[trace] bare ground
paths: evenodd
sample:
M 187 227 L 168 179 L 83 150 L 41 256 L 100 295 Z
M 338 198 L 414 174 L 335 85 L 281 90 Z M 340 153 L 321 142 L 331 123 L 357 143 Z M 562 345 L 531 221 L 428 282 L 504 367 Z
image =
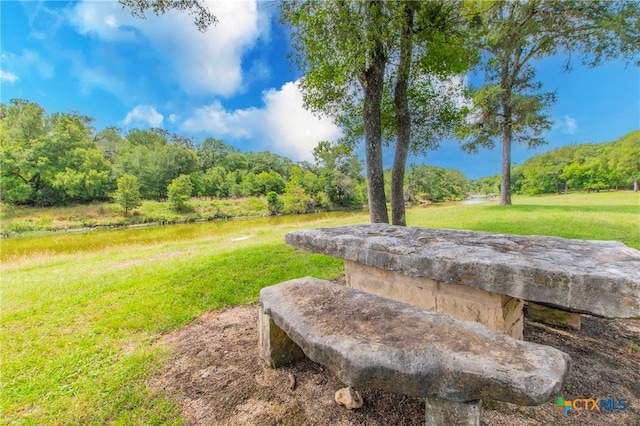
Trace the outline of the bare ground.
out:
M 424 425 L 424 404 L 422 400 L 369 389 L 360 389 L 365 405 L 360 409 L 351 411 L 334 403 L 334 392 L 344 386 L 325 368 L 308 360 L 300 361 L 286 368 L 272 370 L 259 358 L 257 346 L 257 305 L 236 307 L 207 313 L 190 325 L 166 336 L 158 343 L 172 348 L 172 358 L 158 375 L 150 381 L 151 388 L 177 400 L 187 425 L 385 425 Z M 525 340 L 553 346 L 567 352 L 572 358 L 572 369 L 565 390 L 560 394 L 567 400 L 582 398 L 626 399 L 627 409 L 622 411 L 571 411 L 565 414 L 554 408 L 556 399 L 537 407 L 522 407 L 505 403 L 483 402 L 482 425 L 539 425 L 543 424 L 592 426 L 611 425 L 640 425 L 640 327 L 640 321 L 607 320 L 583 316 L 582 330 L 578 331 L 557 328 L 525 320 Z M 295 387 L 291 389 L 291 378 L 295 378 Z

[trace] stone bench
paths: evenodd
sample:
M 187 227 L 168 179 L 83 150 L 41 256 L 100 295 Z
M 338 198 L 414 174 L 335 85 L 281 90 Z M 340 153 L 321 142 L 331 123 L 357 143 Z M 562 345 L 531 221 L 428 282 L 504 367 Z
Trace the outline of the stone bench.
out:
M 474 322 L 460 320 L 444 314 L 435 313 L 348 287 L 313 278 L 307 277 L 264 288 L 260 292 L 259 336 L 260 354 L 274 369 L 305 355 L 312 360 L 327 367 L 338 378 L 349 387 L 378 389 L 426 399 L 427 425 L 480 424 L 480 399 L 502 401 L 523 405 L 538 405 L 547 401 L 560 391 L 569 372 L 570 359 L 568 355 L 554 348 L 514 339 Z
M 640 252 L 615 241 L 595 241 L 573 240 L 551 237 L 506 235 L 494 233 L 395 226 L 384 224 L 361 225 L 307 230 L 288 233 L 284 241 L 291 247 L 344 259 L 346 280 L 348 286 L 438 312 L 449 314 L 465 320 L 475 321 L 516 338 L 522 339 L 524 301 L 530 301 L 529 312 L 540 312 L 550 307 L 563 310 L 550 312 L 564 324 L 580 327 L 580 312 L 610 318 L 640 318 Z

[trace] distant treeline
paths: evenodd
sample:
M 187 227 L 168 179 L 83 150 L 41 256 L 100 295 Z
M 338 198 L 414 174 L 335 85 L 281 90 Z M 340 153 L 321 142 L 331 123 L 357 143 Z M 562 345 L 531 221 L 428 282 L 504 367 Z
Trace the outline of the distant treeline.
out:
M 531 157 L 522 164 L 513 168 L 511 178 L 511 193 L 531 195 L 554 193 L 562 193 L 572 190 L 598 191 L 604 189 L 633 189 L 638 192 L 638 181 L 640 177 L 640 129 L 628 134 L 613 142 L 596 144 L 568 145 Z M 500 174 L 471 181 L 471 187 L 474 192 L 487 194 L 500 192 Z
M 348 147 L 321 141 L 313 152 L 314 162 L 297 162 L 269 152 L 241 152 L 219 140 L 208 138 L 201 142 L 157 128 L 146 130 L 133 129 L 124 133 L 114 126 L 96 132 L 92 125 L 93 119 L 76 112 L 47 114 L 39 104 L 14 98 L 9 105 L 0 104 L 0 201 L 35 206 L 57 206 L 71 203 L 113 200 L 118 190 L 118 179 L 124 176 L 134 176 L 142 199 L 163 200 L 170 198 L 169 187 L 175 180 L 174 189 L 188 177 L 189 197 L 230 198 L 268 196 L 280 212 L 291 213 L 357 207 L 366 204 L 367 190 L 361 162 Z M 609 144 L 592 144 L 564 147 L 533 157 L 514 169 L 512 176 L 513 192 L 531 194 L 563 191 L 568 188 L 593 190 L 628 186 L 640 176 L 640 130 Z M 407 202 L 462 200 L 470 190 L 480 193 L 499 192 L 499 175 L 470 182 L 460 171 L 425 165 L 410 165 L 405 176 L 405 198 Z
M 287 158 L 268 152 L 241 152 L 217 139 L 208 138 L 201 142 L 157 128 L 146 130 L 132 129 L 123 134 L 119 128 L 111 127 L 96 132 L 92 126 L 93 119 L 76 112 L 47 114 L 38 103 L 14 99 L 8 105 L 0 104 L 0 140 L 2 151 L 0 158 L 0 199 L 5 202 L 37 206 L 57 206 L 77 202 L 108 201 L 116 196 L 118 179 L 124 176 L 135 176 L 141 199 L 164 200 L 171 196 L 169 188 L 174 180 L 188 176 L 190 183 L 189 195 L 196 197 L 229 198 L 264 196 L 274 192 L 280 199 L 282 212 L 290 213 L 356 207 L 366 204 L 366 183 L 361 162 L 348 148 L 322 141 L 314 150 L 314 162 L 294 162 Z M 459 172 L 430 166 L 412 166 L 407 175 L 407 196 L 409 200 L 426 199 L 434 201 L 463 198 L 470 182 Z

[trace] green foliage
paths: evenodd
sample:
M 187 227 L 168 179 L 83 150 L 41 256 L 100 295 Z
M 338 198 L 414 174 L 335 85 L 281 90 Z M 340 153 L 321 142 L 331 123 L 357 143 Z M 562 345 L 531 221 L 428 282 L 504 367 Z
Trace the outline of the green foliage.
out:
M 514 169 L 514 175 L 520 175 L 521 179 L 516 182 L 518 186 L 512 184 L 512 192 L 531 195 L 551 193 L 562 193 L 571 190 L 597 191 L 608 188 L 616 189 L 621 188 L 633 188 L 638 179 L 640 167 L 640 129 L 610 143 L 573 145 L 564 146 L 532 157 Z
M 470 187 L 471 191 L 477 194 L 485 194 L 483 195 L 495 194 L 493 195 L 500 193 L 500 176 L 498 173 L 497 175 L 488 177 L 484 177 L 476 179 L 470 182 Z
M 188 210 L 190 206 L 188 203 L 191 197 L 193 190 L 193 185 L 189 176 L 184 174 L 172 180 L 167 189 L 168 193 L 168 200 L 176 211 L 183 211 Z
M 75 113 L 55 114 L 47 115 L 39 105 L 28 101 L 15 99 L 8 105 L 0 104 L 0 142 L 2 149 L 0 159 L 1 199 L 12 202 L 42 205 L 64 204 L 73 201 L 88 201 L 94 199 L 105 199 L 111 189 L 110 167 L 95 143 L 91 140 L 92 130 L 90 126 L 92 119 Z
M 327 204 L 341 208 L 347 208 L 362 204 L 362 198 L 357 189 L 359 184 L 363 182 L 362 171 L 362 165 L 351 149 L 343 145 L 323 141 L 319 143 L 313 152 L 317 167 L 320 176 L 318 181 L 312 183 L 308 172 L 300 179 L 308 193 L 316 195 L 318 204 L 322 206 Z
M 300 214 L 308 212 L 312 210 L 313 200 L 310 195 L 306 193 L 304 188 L 298 183 L 291 181 L 285 186 L 283 212 L 289 214 Z
M 271 215 L 277 215 L 281 213 L 283 208 L 284 204 L 279 198 L 277 193 L 271 190 L 266 197 L 268 206 L 268 210 Z
M 150 11 L 156 15 L 164 14 L 172 10 L 183 12 L 193 16 L 195 26 L 202 32 L 206 31 L 211 25 L 215 26 L 218 22 L 217 18 L 201 1 L 195 0 L 182 0 L 178 1 L 174 0 L 119 0 L 119 3 L 125 7 L 130 9 L 132 15 L 145 20 L 147 11 Z
M 406 200 L 414 202 L 423 201 L 439 202 L 446 201 L 460 200 L 464 199 L 470 188 L 470 183 L 460 171 L 433 166 L 422 165 L 418 166 L 411 164 L 407 172 L 404 189 L 404 195 Z
M 268 152 L 240 152 L 221 141 L 209 138 L 196 147 L 191 139 L 156 128 L 147 130 L 131 129 L 123 136 L 120 129 L 108 127 L 93 136 L 89 118 L 76 114 L 47 114 L 39 105 L 22 100 L 12 100 L 10 105 L 1 104 L 0 139 L 0 200 L 18 204 L 46 206 L 65 205 L 70 203 L 106 200 L 116 189 L 116 179 L 125 175 L 136 176 L 140 187 L 140 197 L 145 200 L 165 200 L 169 196 L 168 188 L 172 181 L 182 175 L 189 175 L 193 187 L 192 196 L 222 198 L 234 198 L 264 196 L 271 191 L 282 194 L 294 164 L 291 160 Z M 315 194 L 321 189 L 318 176 L 309 170 L 304 177 L 304 182 L 314 182 L 314 188 L 308 193 Z M 362 168 L 358 165 L 356 171 L 360 172 Z
M 125 216 L 126 216 L 128 212 L 142 205 L 142 200 L 140 194 L 140 190 L 138 181 L 136 177 L 131 175 L 124 175 L 117 180 L 117 190 L 114 195 L 115 200 L 123 209 Z

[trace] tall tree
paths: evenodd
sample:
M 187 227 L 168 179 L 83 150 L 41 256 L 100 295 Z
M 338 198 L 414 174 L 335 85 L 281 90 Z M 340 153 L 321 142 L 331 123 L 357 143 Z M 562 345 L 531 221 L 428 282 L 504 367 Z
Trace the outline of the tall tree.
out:
M 371 165 L 374 159 L 381 159 L 381 142 L 386 143 L 396 140 L 391 192 L 392 224 L 405 225 L 403 185 L 406 162 L 409 152 L 423 152 L 437 145 L 440 136 L 452 132 L 459 117 L 451 97 L 445 96 L 444 91 L 453 74 L 465 71 L 474 56 L 465 44 L 466 34 L 459 18 L 459 2 L 408 2 L 388 1 L 380 2 L 380 15 L 371 20 L 373 10 L 363 9 L 363 13 L 339 13 L 336 8 L 357 8 L 361 2 L 347 2 L 327 3 L 331 11 L 323 14 L 307 11 L 296 24 L 302 41 L 296 47 L 303 52 L 307 73 L 302 85 L 309 105 L 333 117 L 345 130 L 341 143 L 353 145 L 365 137 L 370 209 L 374 209 L 371 197 L 379 196 L 384 202 L 382 186 L 378 194 L 371 191 L 384 183 L 384 175 L 376 171 Z M 350 59 L 361 45 L 370 48 L 359 70 L 356 61 Z M 333 31 L 336 17 L 348 17 L 344 31 Z M 354 92 L 352 82 L 366 67 L 363 77 L 359 79 L 359 91 Z M 302 10 L 310 2 L 295 2 Z M 381 81 L 367 79 L 375 75 L 385 78 Z M 336 44 L 344 50 L 336 58 Z M 386 218 L 386 209 L 381 209 L 379 218 Z M 310 36 L 309 28 L 317 32 L 317 36 Z M 332 27 L 332 32 L 326 32 L 325 27 Z M 371 32 L 376 38 L 367 38 Z M 383 63 L 376 60 L 385 57 Z
M 511 146 L 513 142 L 523 143 L 532 148 L 544 143 L 543 134 L 552 125 L 547 110 L 555 100 L 555 93 L 540 93 L 541 84 L 535 80 L 534 60 L 562 53 L 576 52 L 582 55 L 584 64 L 594 66 L 607 59 L 621 57 L 628 61 L 634 59 L 640 50 L 640 4 L 632 0 L 609 1 L 509 0 L 499 0 L 491 2 L 477 3 L 476 18 L 477 44 L 485 54 L 484 68 L 486 85 L 474 92 L 474 104 L 467 123 L 459 134 L 466 139 L 465 150 L 474 151 L 480 146 L 493 147 L 496 139 L 500 138 L 502 145 L 502 162 L 501 205 L 510 205 Z M 569 59 L 566 68 L 570 69 Z
M 370 218 L 372 223 L 389 221 L 384 190 L 384 181 L 382 157 L 382 140 L 381 107 L 385 70 L 388 59 L 384 35 L 389 18 L 385 7 L 387 3 L 380 1 L 353 1 L 289 0 L 282 3 L 282 19 L 293 27 L 292 39 L 296 54 L 295 59 L 299 68 L 306 73 L 301 82 L 305 104 L 312 111 L 336 118 L 341 114 L 344 107 L 357 98 L 363 99 L 361 112 L 364 130 Z
M 9 106 L 0 103 L 2 112 L 0 120 L 0 142 L 2 149 L 0 157 L 0 181 L 2 185 L 0 196 L 8 201 L 42 205 L 58 205 L 74 200 L 105 199 L 110 188 L 109 165 L 93 140 L 92 119 L 74 112 L 48 115 L 38 104 L 14 98 Z
M 476 52 L 469 44 L 466 20 L 461 17 L 461 2 L 428 1 L 424 2 L 400 2 L 394 5 L 394 20 L 397 24 L 398 34 L 391 37 L 399 39 L 397 50 L 398 64 L 392 78 L 395 78 L 393 100 L 395 123 L 389 120 L 382 120 L 393 125 L 385 130 L 385 134 L 396 132 L 396 142 L 390 189 L 392 212 L 392 224 L 406 226 L 404 191 L 404 178 L 409 151 L 416 153 L 437 147 L 439 140 L 452 132 L 459 123 L 461 105 L 455 94 L 455 76 L 467 70 L 476 60 Z

